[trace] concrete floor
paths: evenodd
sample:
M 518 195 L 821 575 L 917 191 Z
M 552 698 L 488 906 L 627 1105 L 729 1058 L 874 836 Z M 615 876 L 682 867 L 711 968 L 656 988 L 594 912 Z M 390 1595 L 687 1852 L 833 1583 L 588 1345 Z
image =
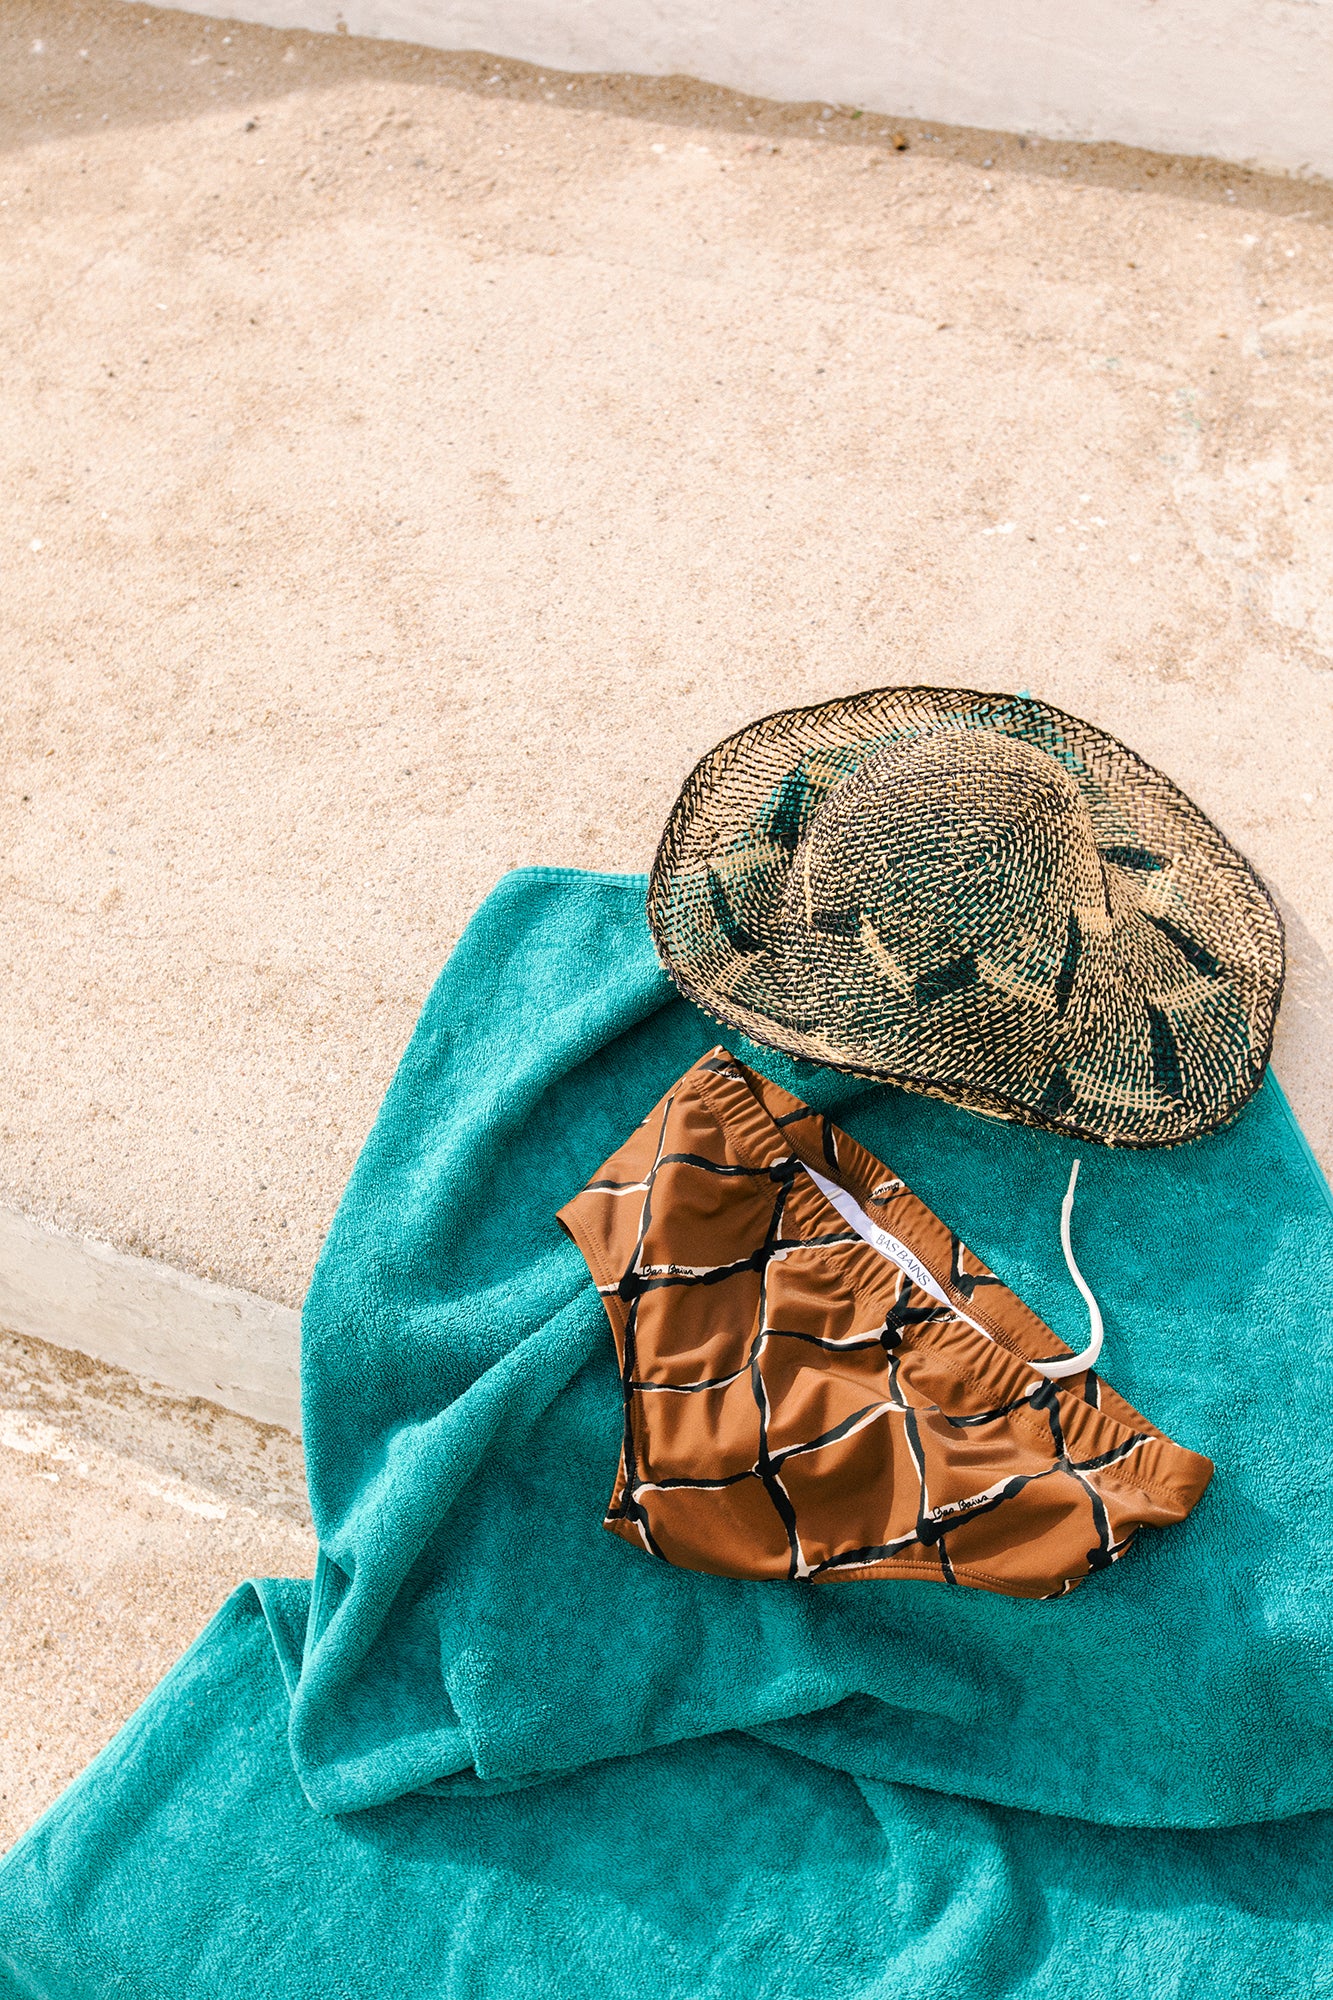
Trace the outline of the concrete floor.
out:
M 70 1782 L 187 1647 L 229 1592 L 249 1575 L 312 1575 L 315 1547 L 307 1513 L 300 1448 L 289 1435 L 202 1404 L 168 1399 L 87 1358 L 0 1333 L 0 1849 L 7 1845 Z
M 569 78 L 508 63 L 241 27 L 106 0 L 11 0 L 0 16 L 0 459 L 0 552 L 8 610 L 0 650 L 0 1202 L 293 1304 L 428 985 L 477 900 L 517 862 L 641 868 L 689 764 L 726 730 L 769 708 L 902 680 L 1027 689 L 1096 719 L 1168 770 L 1253 858 L 1285 909 L 1293 962 L 1277 1066 L 1319 1153 L 1333 1165 L 1333 783 L 1333 191 L 1218 166 L 759 104 L 683 82 Z M 0 1457 L 26 1498 L 0 1539 L 20 1624 L 39 1572 L 78 1666 L 48 1674 L 37 1638 L 7 1649 L 3 1700 L 17 1824 L 113 1727 L 245 1567 L 301 1565 L 309 1543 L 257 1509 L 216 1523 L 134 1488 L 139 1472 L 72 1475 L 21 1445 Z M 137 1430 L 170 1462 L 180 1413 L 144 1406 Z

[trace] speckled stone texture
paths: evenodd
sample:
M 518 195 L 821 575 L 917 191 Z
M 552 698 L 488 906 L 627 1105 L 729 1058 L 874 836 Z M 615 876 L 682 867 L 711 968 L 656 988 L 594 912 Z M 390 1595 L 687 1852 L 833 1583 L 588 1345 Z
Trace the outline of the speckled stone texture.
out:
M 312 1575 L 314 1556 L 299 1445 L 287 1434 L 203 1404 L 166 1397 L 84 1357 L 0 1333 L 0 1847 L 6 1846 L 90 1760 L 190 1643 L 229 1591 L 250 1574 Z
M 1333 648 L 1333 193 L 1224 167 L 761 104 L 679 80 L 573 79 L 507 62 L 248 28 L 104 0 L 11 0 L 0 16 L 0 564 L 7 608 L 0 657 L 0 1202 L 293 1305 L 424 995 L 473 906 L 514 863 L 645 868 L 679 783 L 702 750 L 757 713 L 862 687 L 917 680 L 1029 691 L 1104 725 L 1167 770 L 1256 862 L 1285 910 L 1293 965 L 1276 1064 L 1324 1164 L 1333 1163 L 1333 883 L 1328 869 Z M 136 1463 L 177 1464 L 183 1419 L 176 1406 L 137 1403 L 136 1434 L 103 1465 L 49 1412 L 74 1460 L 4 1446 L 5 1824 L 13 1830 L 85 1760 L 246 1570 L 300 1568 L 306 1532 L 255 1509 L 214 1519 L 145 1491 Z M 222 1433 L 200 1431 L 187 1480 L 212 1493 Z
M 1333 668 L 1333 198 L 1328 189 L 1140 155 L 908 127 L 809 106 L 770 108 L 686 83 L 581 79 L 385 44 L 285 34 L 124 5 L 15 0 L 2 17 L 0 538 L 7 588 L 0 819 L 0 1200 L 293 1304 L 421 1000 L 472 906 L 516 862 L 642 867 L 689 764 L 725 731 L 765 709 L 898 680 L 1025 688 L 1106 726 L 1170 772 L 1256 861 L 1288 913 L 1295 971 L 1277 1063 L 1316 1146 L 1332 1157 L 1328 740 Z

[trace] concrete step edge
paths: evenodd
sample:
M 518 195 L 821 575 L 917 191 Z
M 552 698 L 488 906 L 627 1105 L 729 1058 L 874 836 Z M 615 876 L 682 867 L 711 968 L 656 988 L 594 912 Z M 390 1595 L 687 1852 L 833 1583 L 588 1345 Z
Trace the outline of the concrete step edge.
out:
M 201 1397 L 248 1417 L 300 1433 L 300 1316 L 297 1311 L 245 1291 L 204 1280 L 151 1259 L 130 1255 L 108 1244 L 55 1229 L 17 1211 L 0 1206 L 0 1326 L 121 1368 L 177 1394 Z

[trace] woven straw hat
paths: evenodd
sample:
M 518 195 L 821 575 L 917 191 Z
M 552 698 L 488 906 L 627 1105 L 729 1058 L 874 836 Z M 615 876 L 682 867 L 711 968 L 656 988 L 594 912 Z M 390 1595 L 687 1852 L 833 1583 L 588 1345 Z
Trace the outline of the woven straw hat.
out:
M 788 1054 L 1091 1141 L 1138 1147 L 1177 1144 L 1228 1123 L 1260 1085 L 1268 1061 L 1284 975 L 1283 925 L 1268 892 L 1243 857 L 1166 777 L 1102 730 L 1033 699 L 952 689 L 888 688 L 762 718 L 718 745 L 694 769 L 672 811 L 652 870 L 647 913 L 659 955 L 684 994 L 723 1024 Z

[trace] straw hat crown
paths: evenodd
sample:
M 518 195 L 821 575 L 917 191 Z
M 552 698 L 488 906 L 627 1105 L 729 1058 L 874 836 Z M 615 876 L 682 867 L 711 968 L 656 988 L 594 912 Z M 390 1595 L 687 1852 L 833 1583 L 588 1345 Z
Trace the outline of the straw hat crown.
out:
M 726 1025 L 795 1055 L 953 1100 L 971 1108 L 1116 1144 L 1173 1144 L 1224 1124 L 1258 1087 L 1267 1061 L 1283 976 L 1282 925 L 1267 893 L 1244 859 L 1166 777 L 1094 726 L 1026 698 L 909 687 L 766 717 L 708 753 L 687 782 L 665 831 L 649 889 L 649 918 L 661 957 L 685 993 Z

